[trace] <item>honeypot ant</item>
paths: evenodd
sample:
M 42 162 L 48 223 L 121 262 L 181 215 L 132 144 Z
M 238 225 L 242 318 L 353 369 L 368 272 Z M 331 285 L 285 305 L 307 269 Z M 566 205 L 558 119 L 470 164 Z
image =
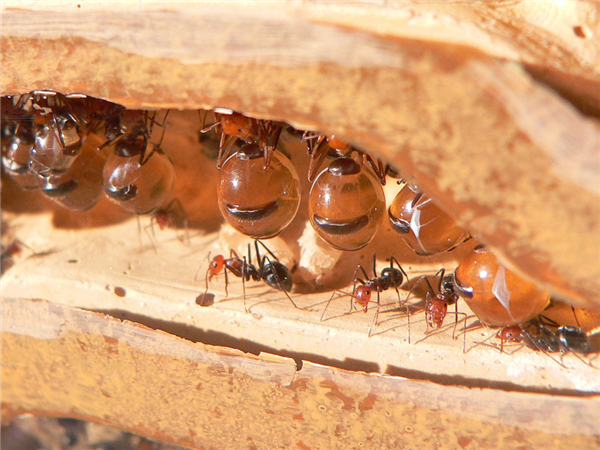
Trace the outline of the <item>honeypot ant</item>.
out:
M 451 217 L 437 207 L 434 202 L 410 183 L 406 183 L 399 191 L 388 210 L 390 225 L 400 236 L 405 243 L 417 254 L 421 256 L 427 256 L 452 250 L 470 238 L 469 233 L 459 227 Z
M 376 255 L 373 255 L 373 277 L 369 277 L 363 266 L 359 264 L 357 267 L 353 277 L 353 289 L 351 294 L 342 290 L 334 290 L 323 311 L 320 320 L 324 321 L 325 314 L 336 293 L 341 293 L 350 297 L 350 310 L 345 314 L 350 314 L 354 310 L 362 309 L 363 312 L 367 312 L 370 303 L 376 303 L 376 310 L 372 321 L 368 331 L 368 337 L 372 335 L 373 327 L 377 325 L 377 320 L 380 310 L 381 305 L 380 296 L 381 292 L 394 288 L 397 294 L 399 307 L 401 303 L 399 289 L 403 282 L 408 276 L 395 257 L 390 257 L 390 262 L 389 266 L 382 269 L 380 275 L 377 274 L 376 261 Z M 374 291 L 377 295 L 376 301 L 371 300 Z M 358 277 L 361 272 L 364 278 Z
M 30 170 L 31 155 L 35 144 L 35 129 L 33 121 L 33 114 L 24 108 L 27 95 L 15 97 L 2 97 L 1 102 L 2 116 L 1 114 L 2 128 L 2 166 L 7 174 L 24 189 L 36 189 L 39 187 L 38 180 L 38 175 Z
M 41 176 L 50 176 L 66 172 L 80 153 L 84 138 L 80 130 L 81 119 L 75 113 L 65 95 L 53 91 L 34 91 L 26 95 L 25 103 L 30 103 L 35 128 L 35 143 L 31 155 L 30 169 Z
M 199 110 L 199 114 L 201 122 L 201 133 L 205 133 L 213 130 L 220 135 L 219 152 L 217 159 L 217 168 L 220 169 L 227 158 L 230 154 L 235 143 L 239 139 L 248 144 L 257 143 L 263 152 L 264 161 L 263 166 L 265 169 L 269 167 L 272 155 L 277 146 L 283 125 L 273 121 L 254 119 L 228 109 L 222 108 L 215 108 L 213 112 L 216 120 L 212 125 L 206 126 L 206 119 L 208 111 L 203 112 Z
M 22 185 L 27 188 L 32 188 L 32 178 L 25 175 L 29 172 L 45 177 L 64 173 L 68 170 L 81 150 L 83 139 L 79 129 L 81 121 L 73 111 L 66 97 L 54 91 L 35 91 L 3 101 L 3 164 L 9 173 L 20 179 Z
M 321 238 L 333 247 L 340 250 L 354 251 L 363 248 L 373 239 L 379 227 L 385 211 L 385 197 L 380 183 L 373 174 L 352 158 L 342 157 L 335 160 L 315 178 L 309 193 L 309 219 L 313 228 Z
M 264 169 L 262 158 L 263 152 L 257 143 L 242 145 L 238 151 L 226 160 L 219 173 L 217 185 L 218 206 L 225 220 L 239 232 L 256 239 L 268 239 L 277 235 L 291 223 L 299 209 L 301 193 L 300 179 L 293 164 L 281 151 L 273 154 L 270 166 Z
M 225 289 L 226 297 L 228 294 L 228 272 L 230 272 L 235 276 L 242 279 L 244 302 L 244 306 L 247 312 L 246 303 L 246 297 L 245 282 L 250 280 L 257 281 L 263 281 L 269 286 L 279 291 L 283 291 L 295 308 L 299 308 L 292 298 L 289 294 L 293 286 L 293 280 L 291 272 L 272 252 L 261 240 L 255 240 L 254 243 L 258 263 L 258 267 L 252 263 L 251 247 L 248 243 L 248 256 L 240 258 L 234 249 L 230 249 L 229 259 L 220 254 L 210 260 L 205 279 L 206 284 L 205 297 L 208 291 L 208 286 L 214 277 L 224 272 L 225 276 Z M 259 244 L 267 251 L 268 255 L 260 256 Z
M 369 155 L 363 151 L 359 150 L 332 134 L 327 135 L 322 133 L 310 131 L 305 131 L 301 137 L 307 144 L 308 153 L 310 158 L 308 173 L 308 180 L 312 182 L 324 160 L 328 156 L 333 158 L 350 157 L 353 152 L 357 153 L 361 159 L 362 165 L 368 165 L 376 175 L 382 185 L 386 185 L 386 175 L 389 166 L 384 165 L 380 159 L 375 160 Z
M 114 152 L 108 157 L 103 170 L 103 187 L 108 197 L 124 209 L 135 214 L 149 214 L 154 212 L 162 206 L 170 198 L 173 191 L 175 182 L 175 170 L 170 159 L 161 148 L 165 133 L 165 127 L 158 144 L 151 144 L 149 138 L 152 132 L 152 125 L 157 122 L 152 117 L 149 129 L 145 127 L 134 127 L 133 133 L 125 136 L 120 136 L 116 141 Z M 152 145 L 152 150 L 146 156 L 147 148 Z M 163 122 L 163 128 L 166 121 L 168 111 Z

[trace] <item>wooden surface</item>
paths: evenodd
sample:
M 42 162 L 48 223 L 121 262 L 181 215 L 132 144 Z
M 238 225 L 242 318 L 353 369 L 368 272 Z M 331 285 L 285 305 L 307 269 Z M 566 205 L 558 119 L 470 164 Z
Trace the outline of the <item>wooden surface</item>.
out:
M 94 419 L 157 439 L 199 449 L 347 448 L 464 448 L 477 449 L 516 446 L 530 448 L 590 448 L 598 446 L 600 403 L 597 397 L 571 397 L 446 386 L 396 377 L 357 373 L 306 363 L 298 371 L 294 360 L 263 354 L 257 356 L 188 341 L 126 321 L 122 322 L 112 317 L 37 300 L 4 299 L 2 303 L 2 420 L 22 411 Z M 107 366 L 120 377 L 105 377 Z
M 203 290 L 208 253 L 244 252 L 246 242 L 222 224 L 213 193 L 217 172 L 198 144 L 196 112 L 172 112 L 163 144 L 179 171 L 176 192 L 190 215 L 190 243 L 183 242 L 180 230 L 157 231 L 152 245 L 148 217 L 139 223 L 105 200 L 85 215 L 62 210 L 34 193 L 22 193 L 3 178 L 2 197 L 3 216 L 11 235 L 28 246 L 2 278 L 2 420 L 22 412 L 87 418 L 195 448 L 272 448 L 279 445 L 303 448 L 496 448 L 500 447 L 583 448 L 598 446 L 600 372 L 571 354 L 562 359 L 524 349 L 509 354 L 490 347 L 495 331 L 478 328 L 461 335 L 452 340 L 453 317 L 449 317 L 442 332 L 425 336 L 421 293 L 413 301 L 412 331 L 393 291 L 382 295 L 382 310 L 372 337 L 367 334 L 375 310 L 347 315 L 348 298 L 335 299 L 321 321 L 322 310 L 333 288 L 347 289 L 357 264 L 368 265 L 376 252 L 380 270 L 392 254 L 400 260 L 413 281 L 444 266 L 451 271 L 473 241 L 450 253 L 423 260 L 411 253 L 386 226 L 364 251 L 347 255 L 321 248 L 306 223 L 306 194 L 297 219 L 281 238 L 270 243 L 286 264 L 297 263 L 295 301 L 315 311 L 294 310 L 288 299 L 258 283 L 248 284 L 245 302 L 239 280 L 233 280 L 226 298 L 222 278 L 210 284 L 215 304 L 203 308 L 195 302 Z M 593 307 L 600 303 L 599 101 L 598 6 L 590 2 L 478 2 L 467 5 L 432 2 L 410 3 L 294 2 L 262 4 L 174 3 L 121 2 L 107 11 L 97 2 L 2 2 L 1 94 L 44 88 L 95 95 L 132 107 L 167 108 L 229 107 L 259 117 L 286 120 L 298 127 L 333 131 L 392 162 L 509 264 L 574 304 Z M 307 169 L 305 152 L 289 152 L 302 174 Z M 590 313 L 585 330 L 598 329 L 598 316 Z
M 480 343 L 499 344 L 494 331 L 480 326 L 462 301 L 459 309 L 469 314 L 468 324 L 475 328 L 452 339 L 455 317 L 450 313 L 441 332 L 425 335 L 424 290 L 413 292 L 410 299 L 410 323 L 400 302 L 406 302 L 411 287 L 424 274 L 432 276 L 442 267 L 452 272 L 461 258 L 477 243 L 469 240 L 454 251 L 427 258 L 417 257 L 385 222 L 369 246 L 358 252 L 338 252 L 321 243 L 308 223 L 307 195 L 310 185 L 306 178 L 308 159 L 300 140 L 284 133 L 281 147 L 290 155 L 301 176 L 302 200 L 297 217 L 279 237 L 265 242 L 286 266 L 294 269 L 293 299 L 303 310 L 294 308 L 287 297 L 260 282 L 246 282 L 246 301 L 241 280 L 230 275 L 227 297 L 223 275 L 206 285 L 209 255 L 229 255 L 230 248 L 245 256 L 249 240 L 224 224 L 216 202 L 217 170 L 213 161 L 207 158 L 197 138 L 197 114 L 173 111 L 169 116 L 163 143 L 164 150 L 173 160 L 177 176 L 176 195 L 187 212 L 189 223 L 189 243 L 183 230 L 162 230 L 150 227 L 151 217 L 125 216 L 119 207 L 105 201 L 86 213 L 70 213 L 37 194 L 20 191 L 4 179 L 3 215 L 13 237 L 27 245 L 13 267 L 2 276 L 2 297 L 43 298 L 57 303 L 102 312 L 151 326 L 191 339 L 253 351 L 265 351 L 348 369 L 371 371 L 471 386 L 502 386 L 510 389 L 570 393 L 600 393 L 600 372 L 567 354 L 564 369 L 550 356 L 525 349 L 507 355 Z M 377 255 L 378 271 L 389 264 L 386 259 L 393 255 L 409 275 L 398 295 L 393 289 L 380 294 L 380 314 L 369 338 L 368 333 L 377 308 L 373 302 L 368 313 L 347 314 L 351 298 L 339 291 L 325 310 L 334 289 L 351 291 L 353 275 L 359 263 L 371 272 L 372 255 Z M 587 332 L 600 329 L 600 314 L 590 315 L 583 324 Z M 202 308 L 195 301 L 207 289 L 214 297 L 214 305 Z M 393 181 L 386 186 L 386 201 L 390 204 L 399 188 Z M 574 321 L 570 309 L 560 320 Z M 126 294 L 116 295 L 121 288 Z
M 96 2 L 62 3 L 3 2 L 2 56 L 3 72 L 0 91 L 6 95 L 43 87 L 65 92 L 83 92 L 135 107 L 227 107 L 261 117 L 285 120 L 302 128 L 333 131 L 394 163 L 405 177 L 413 180 L 513 268 L 576 305 L 596 308 L 600 300 L 600 207 L 597 179 L 600 173 L 600 130 L 596 119 L 586 117 L 555 92 L 535 80 L 527 70 L 548 81 L 590 115 L 598 111 L 598 5 L 592 2 L 557 2 L 535 6 L 514 2 L 480 2 L 475 8 L 437 3 L 388 2 L 368 6 L 322 2 L 283 3 L 224 6 L 217 3 L 170 4 L 168 10 L 155 4 L 125 3 L 107 13 Z

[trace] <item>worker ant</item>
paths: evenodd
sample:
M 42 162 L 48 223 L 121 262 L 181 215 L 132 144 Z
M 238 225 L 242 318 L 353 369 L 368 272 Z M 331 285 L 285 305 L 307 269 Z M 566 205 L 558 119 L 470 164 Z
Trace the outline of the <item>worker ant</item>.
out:
M 377 321 L 381 306 L 380 295 L 381 292 L 394 288 L 397 294 L 399 307 L 401 303 L 399 289 L 403 282 L 408 276 L 395 257 L 390 257 L 390 262 L 389 266 L 382 269 L 378 276 L 376 265 L 376 257 L 374 254 L 372 263 L 373 277 L 369 277 L 363 266 L 359 264 L 357 267 L 353 277 L 353 288 L 351 294 L 342 290 L 334 290 L 325 307 L 321 315 L 321 321 L 324 321 L 325 314 L 336 293 L 341 293 L 350 297 L 350 310 L 345 314 L 350 314 L 354 310 L 362 309 L 366 314 L 370 303 L 376 303 L 376 310 L 368 331 L 368 337 L 372 335 L 373 328 L 377 325 Z M 372 295 L 374 291 L 377 295 L 376 300 L 372 300 Z M 358 275 L 362 274 L 363 278 Z
M 563 358 L 565 354 L 570 353 L 585 364 L 597 369 L 599 368 L 594 366 L 591 361 L 586 361 L 581 355 L 585 356 L 592 353 L 592 347 L 588 336 L 579 326 L 567 325 L 562 325 L 542 315 L 538 316 L 524 324 L 504 327 L 496 333 L 496 337 L 501 340 L 500 351 L 503 352 L 505 343 L 520 343 L 534 350 L 540 351 L 547 354 L 554 361 L 566 368 L 563 362 Z M 550 356 L 550 354 L 560 352 L 560 361 Z M 597 354 L 592 360 L 598 358 Z
M 274 289 L 283 292 L 294 306 L 300 309 L 289 294 L 293 285 L 293 280 L 291 272 L 272 252 L 261 240 L 255 240 L 254 243 L 258 266 L 252 264 L 251 245 L 248 243 L 248 255 L 240 258 L 233 248 L 230 250 L 229 259 L 220 254 L 211 259 L 205 276 L 206 287 L 205 296 L 208 291 L 208 286 L 212 279 L 223 272 L 225 276 L 225 289 L 226 297 L 228 294 L 228 272 L 237 277 L 242 279 L 244 302 L 244 306 L 247 312 L 246 303 L 246 294 L 245 285 L 246 281 L 262 281 Z M 261 257 L 259 247 L 259 243 L 268 254 Z
M 453 339 L 456 339 L 456 331 L 459 316 L 464 317 L 465 328 L 462 332 L 466 331 L 467 314 L 463 312 L 459 312 L 457 303 L 459 298 L 455 288 L 454 274 L 445 274 L 445 268 L 441 268 L 432 278 L 438 278 L 438 282 L 435 290 L 428 276 L 422 276 L 412 287 L 407 297 L 406 306 L 406 312 L 408 320 L 409 342 L 410 344 L 410 319 L 408 299 L 413 292 L 424 282 L 427 290 L 425 300 L 426 334 L 431 331 L 435 331 L 441 328 L 447 314 L 454 314 L 455 320 L 453 331 Z M 455 305 L 455 312 L 448 312 L 448 306 Z M 465 341 L 464 346 L 467 346 Z

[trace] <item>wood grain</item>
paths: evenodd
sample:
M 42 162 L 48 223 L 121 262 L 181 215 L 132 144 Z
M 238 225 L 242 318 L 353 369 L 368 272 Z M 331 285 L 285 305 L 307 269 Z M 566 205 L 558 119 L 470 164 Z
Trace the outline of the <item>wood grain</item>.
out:
M 596 397 L 569 397 L 444 386 L 394 377 L 350 372 L 307 363 L 299 371 L 292 360 L 265 354 L 257 356 L 191 342 L 129 322 L 102 315 L 37 300 L 5 299 L 2 303 L 2 416 L 5 421 L 17 413 L 30 412 L 91 419 L 157 439 L 193 448 L 260 449 L 279 447 L 320 448 L 460 448 L 496 448 L 508 445 L 561 448 L 569 446 L 588 448 L 598 444 L 600 403 Z M 106 377 L 106 366 L 120 377 Z
M 270 4 L 266 5 L 170 4 L 168 9 L 151 3 L 143 6 L 126 3 L 108 13 L 96 2 L 47 4 L 3 3 L 2 57 L 3 73 L 0 90 L 4 95 L 43 87 L 65 92 L 83 92 L 135 107 L 227 107 L 260 117 L 284 120 L 302 128 L 332 131 L 392 162 L 476 236 L 491 246 L 505 263 L 559 296 L 581 307 L 597 307 L 600 301 L 600 201 L 597 181 L 600 173 L 600 130 L 596 119 L 585 117 L 568 102 L 532 78 L 519 62 L 592 107 L 598 104 L 592 92 L 598 92 L 597 5 L 578 2 L 576 7 L 557 1 L 549 11 L 520 3 L 484 2 L 471 11 L 460 6 L 418 5 L 402 2 L 362 7 L 316 2 Z M 425 37 L 434 28 L 434 39 Z

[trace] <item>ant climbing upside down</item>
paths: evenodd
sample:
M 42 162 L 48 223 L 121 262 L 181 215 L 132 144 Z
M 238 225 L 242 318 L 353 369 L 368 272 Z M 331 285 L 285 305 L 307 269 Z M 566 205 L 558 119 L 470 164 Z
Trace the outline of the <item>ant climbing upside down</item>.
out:
M 228 294 L 228 271 L 235 276 L 242 279 L 243 289 L 244 305 L 247 312 L 245 282 L 250 280 L 257 281 L 262 281 L 272 288 L 283 292 L 296 308 L 300 309 L 289 294 L 293 286 L 293 280 L 291 272 L 272 252 L 261 240 L 255 240 L 254 244 L 258 263 L 258 267 L 252 263 L 251 249 L 251 245 L 248 243 L 248 256 L 242 258 L 231 248 L 229 258 L 226 258 L 221 253 L 210 260 L 205 279 L 206 283 L 205 297 L 208 290 L 208 286 L 214 277 L 222 273 L 225 275 L 225 289 L 226 297 Z M 259 243 L 268 254 L 261 257 L 259 247 Z

